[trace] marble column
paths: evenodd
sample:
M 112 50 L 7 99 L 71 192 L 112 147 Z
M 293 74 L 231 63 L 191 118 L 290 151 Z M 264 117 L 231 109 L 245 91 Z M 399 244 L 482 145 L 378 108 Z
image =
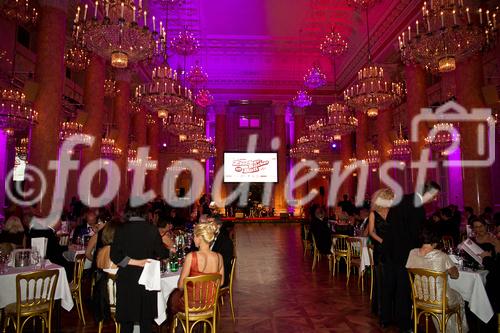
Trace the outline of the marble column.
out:
M 160 158 L 160 119 L 154 114 L 148 122 L 147 120 L 147 145 L 150 147 L 149 154 L 152 160 L 157 160 L 157 169 L 148 171 L 146 178 L 147 188 L 155 191 L 156 195 L 162 195 L 161 191 L 164 169 L 161 169 L 159 160 Z M 146 116 L 144 113 L 144 120 L 146 120 Z
M 358 112 L 357 118 L 358 120 L 358 126 L 355 132 L 356 138 L 356 157 L 359 159 L 366 159 L 367 157 L 368 130 L 368 116 L 363 112 Z
M 137 112 L 133 115 L 132 130 L 135 140 L 137 147 L 142 147 L 148 145 L 147 134 L 148 128 L 147 124 L 146 115 L 146 110 L 142 107 L 140 107 Z
M 481 89 L 484 84 L 483 64 L 481 55 L 477 55 L 457 64 L 456 75 L 456 82 L 457 102 L 464 106 L 470 113 L 473 108 L 480 108 L 486 106 Z M 492 202 L 491 189 L 490 167 L 478 167 L 476 168 L 462 168 L 463 172 L 463 181 L 464 205 L 473 207 L 475 213 L 481 213 L 485 207 L 491 206 Z M 462 159 L 467 160 L 484 160 L 488 156 L 479 156 L 477 145 L 478 124 L 474 122 L 462 122 L 460 125 L 461 143 Z M 488 147 L 485 147 L 485 153 L 488 154 Z
M 274 137 L 278 137 L 280 140 L 280 145 L 277 151 L 278 157 L 278 183 L 275 184 L 274 195 L 274 207 L 277 214 L 286 213 L 288 210 L 285 194 L 285 183 L 287 175 L 286 173 L 287 167 L 286 165 L 287 161 L 286 143 L 287 145 L 286 134 L 286 124 L 285 120 L 286 112 L 286 105 L 279 104 L 274 107 Z
M 294 140 L 295 142 L 302 136 L 306 133 L 305 116 L 305 112 L 304 108 L 295 108 L 294 113 Z M 307 185 L 304 184 L 295 188 L 294 198 L 301 199 L 306 193 L 306 189 Z M 300 214 L 302 206 L 297 200 L 297 204 L 295 208 L 295 214 Z M 305 174 L 304 169 L 298 173 L 296 178 L 299 178 Z M 295 164 L 300 162 L 300 159 L 294 159 Z
M 215 174 L 217 175 L 218 172 L 222 172 L 224 161 L 224 152 L 226 148 L 226 143 L 225 145 L 227 135 L 226 130 L 226 122 L 227 120 L 225 107 L 217 104 L 215 107 L 215 146 L 216 150 L 215 163 Z M 221 190 L 221 198 L 225 198 L 227 195 L 226 185 L 222 183 Z M 222 210 L 223 212 L 223 207 L 220 207 Z
M 50 209 L 55 186 L 56 172 L 48 169 L 48 161 L 58 159 L 60 122 L 61 118 L 63 85 L 65 80 L 65 71 L 63 59 L 66 39 L 66 22 L 67 0 L 44 0 L 39 2 L 40 6 L 40 18 L 38 23 L 37 32 L 35 78 L 38 85 L 38 91 L 33 105 L 38 114 L 38 125 L 33 128 L 31 140 L 31 150 L 30 163 L 42 170 L 47 182 L 47 190 L 39 206 L 39 212 L 43 215 L 48 213 Z M 39 180 L 32 185 L 37 193 L 40 186 Z
M 379 150 L 380 164 L 382 164 L 390 159 L 389 152 L 392 146 L 391 138 L 390 133 L 392 130 L 392 110 L 380 110 L 376 120 L 376 128 L 378 136 L 378 147 L 375 147 Z
M 343 167 L 349 164 L 349 159 L 354 156 L 353 151 L 353 134 L 348 134 L 341 137 L 341 146 L 340 153 L 342 161 L 342 167 Z M 350 175 L 342 184 L 337 195 L 337 199 L 338 201 L 342 200 L 342 195 L 347 194 L 351 197 L 355 195 L 355 191 L 354 187 L 355 181 L 355 176 L 351 173 Z
M 84 91 L 83 100 L 84 107 L 87 117 L 86 122 L 83 127 L 83 133 L 96 137 L 94 143 L 91 147 L 83 148 L 82 155 L 81 169 L 91 162 L 100 158 L 101 154 L 101 140 L 103 132 L 104 119 L 105 115 L 104 93 L 105 69 L 105 60 L 93 53 L 90 64 L 85 73 Z M 99 181 L 100 177 L 93 178 L 91 190 L 95 197 L 101 192 L 102 187 Z
M 120 211 L 124 208 L 126 203 L 129 198 L 129 183 L 127 166 L 128 162 L 128 151 L 130 128 L 130 105 L 129 101 L 131 88 L 130 87 L 130 75 L 126 72 L 119 72 L 116 77 L 116 85 L 118 92 L 114 100 L 114 123 L 117 129 L 116 147 L 122 150 L 122 154 L 115 160 L 120 170 L 121 179 L 117 205 L 118 211 Z

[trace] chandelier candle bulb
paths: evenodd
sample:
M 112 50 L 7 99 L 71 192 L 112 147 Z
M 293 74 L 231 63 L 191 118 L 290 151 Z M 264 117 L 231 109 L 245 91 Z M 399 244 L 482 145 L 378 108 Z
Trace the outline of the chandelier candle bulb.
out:
M 98 6 L 99 2 L 97 1 L 95 2 L 94 15 L 94 19 L 97 20 Z
M 109 4 L 110 3 L 106 4 L 105 9 L 105 15 L 108 19 L 109 17 Z
M 75 17 L 74 23 L 77 24 L 79 22 L 80 6 L 79 7 L 78 5 L 77 10 Z
M 441 28 L 444 29 L 444 12 L 442 11 L 440 12 L 441 20 Z
M 427 14 L 427 27 L 428 31 L 426 31 L 430 34 L 431 33 L 431 29 L 429 17 Z M 428 15 L 428 10 L 427 13 Z
M 482 8 L 479 8 L 478 12 L 479 12 L 480 21 L 480 25 L 483 25 L 483 19 L 482 12 Z
M 144 21 L 143 26 L 146 30 L 147 28 L 147 11 L 144 11 Z
M 466 8 L 466 11 L 468 24 L 471 24 L 471 22 L 469 8 Z
M 410 43 L 411 39 L 411 26 L 408 26 L 408 40 Z
M 452 13 L 453 13 L 453 18 L 454 26 L 458 25 L 457 24 L 456 15 L 456 10 L 454 9 Z
M 85 4 L 84 10 L 83 21 L 86 21 L 88 6 L 88 4 Z
M 155 16 L 152 16 L 153 31 L 153 32 L 157 32 L 156 31 Z
M 419 36 L 419 22 L 417 19 L 416 24 L 416 35 Z

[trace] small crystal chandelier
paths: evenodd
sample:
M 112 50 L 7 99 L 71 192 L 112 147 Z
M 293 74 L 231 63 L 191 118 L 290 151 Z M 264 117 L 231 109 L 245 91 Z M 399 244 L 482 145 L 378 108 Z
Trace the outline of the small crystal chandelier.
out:
M 441 153 L 442 155 L 446 155 L 446 150 L 455 142 L 460 139 L 460 135 L 452 123 L 438 123 L 433 125 L 433 129 L 434 135 L 430 135 L 425 138 L 426 144 L 434 151 Z
M 188 171 L 189 169 L 182 160 L 172 160 L 167 168 L 167 171 Z
M 83 126 L 81 123 L 74 121 L 66 121 L 61 123 L 60 135 L 59 135 L 61 143 L 63 141 L 64 141 L 73 135 L 82 134 Z
M 299 90 L 297 93 L 297 95 L 293 98 L 292 102 L 294 106 L 301 108 L 304 108 L 309 106 L 312 104 L 312 100 L 311 96 L 308 95 L 307 91 L 303 90 Z
M 342 54 L 346 51 L 348 47 L 348 43 L 340 33 L 336 32 L 333 27 L 330 34 L 326 35 L 324 41 L 320 45 L 320 50 L 323 55 L 331 57 L 338 56 Z
M 38 11 L 35 4 L 35 1 L 31 0 L 4 0 L 1 7 L 1 11 L 4 16 L 18 24 L 25 25 L 35 25 L 38 19 Z
M 208 75 L 207 74 L 199 64 L 197 61 L 196 64 L 190 68 L 191 69 L 187 72 L 186 79 L 186 80 L 189 84 L 191 88 L 196 88 L 194 87 L 202 86 L 207 83 L 208 79 Z
M 181 85 L 176 71 L 167 66 L 155 67 L 152 71 L 152 82 L 147 84 L 142 84 L 137 87 L 135 91 L 135 98 L 137 102 L 142 104 L 158 113 L 161 118 L 166 118 L 169 114 L 184 113 L 192 106 L 192 92 L 188 88 Z
M 322 149 L 326 147 L 331 143 L 333 139 L 329 136 L 316 133 L 309 133 L 299 138 L 290 150 L 290 157 L 298 159 L 314 159 L 318 157 Z
M 119 90 L 116 86 L 116 81 L 113 79 L 105 79 L 104 84 L 104 95 L 107 97 L 113 98 L 114 97 L 118 94 Z
M 206 89 L 200 89 L 194 98 L 195 104 L 202 108 L 204 108 L 213 104 L 214 102 L 214 98 L 212 94 Z
M 203 119 L 194 115 L 193 116 L 192 108 L 191 106 L 191 111 L 183 113 L 175 114 L 169 114 L 166 120 L 165 125 L 166 130 L 171 133 L 177 136 L 182 135 L 190 135 L 203 133 L 205 128 L 205 123 Z
M 358 160 L 354 155 L 353 157 L 349 158 L 347 164 L 343 165 L 344 169 L 353 169 L 357 167 L 356 165 L 359 161 L 361 164 L 365 164 L 368 162 L 365 160 Z
M 379 150 L 377 149 L 369 149 L 367 152 L 367 157 L 365 161 L 369 164 L 370 167 L 378 167 L 379 163 L 380 163 Z
M 180 31 L 178 36 L 174 38 L 171 42 L 171 46 L 173 50 L 176 54 L 184 56 L 188 56 L 196 53 L 199 47 L 199 43 L 198 41 L 191 32 L 187 30 L 187 27 L 184 27 L 184 30 Z
M 308 72 L 305 76 L 304 79 L 304 84 L 307 88 L 312 89 L 316 89 L 325 86 L 327 82 L 326 75 L 322 73 L 320 67 L 319 69 L 319 65 L 314 65 Z
M 319 174 L 328 175 L 333 171 L 333 167 L 331 166 L 331 162 L 327 161 L 319 161 L 318 164 L 318 168 L 314 169 L 313 170 L 318 172 Z
M 215 148 L 213 140 L 214 139 L 208 138 L 203 134 L 199 133 L 197 134 L 181 135 L 179 138 L 181 145 L 186 148 L 189 154 L 197 159 L 203 159 L 205 160 L 214 156 L 215 156 Z
M 29 147 L 29 139 L 28 137 L 24 137 L 19 140 L 18 144 L 16 144 L 15 149 L 16 155 L 19 156 L 27 156 Z
M 82 34 L 85 45 L 92 51 L 106 59 L 110 59 L 112 67 L 119 68 L 127 68 L 129 62 L 135 62 L 151 58 L 159 44 L 164 44 L 164 32 L 162 28 L 162 21 L 159 25 L 159 30 L 157 30 L 155 16 L 148 22 L 147 12 L 142 5 L 142 0 L 138 0 L 137 6 L 134 0 L 96 0 L 93 10 L 93 17 L 89 20 L 87 16 L 88 4 L 83 5 L 83 17 L 80 18 L 80 7 L 77 8 L 77 12 L 74 21 L 74 30 L 75 38 L 78 39 L 78 34 Z M 147 27 L 151 21 L 152 25 L 152 31 Z M 104 14 L 102 18 L 98 15 L 100 10 Z
M 129 171 L 134 167 L 140 166 L 143 162 L 142 159 L 138 159 L 137 156 L 137 150 L 132 148 L 129 148 L 127 154 L 128 169 Z M 152 160 L 150 156 L 148 156 L 147 160 L 145 163 L 146 168 L 150 169 L 151 168 L 156 168 L 158 163 L 157 162 L 157 161 Z
M 496 17 L 499 11 L 499 7 L 489 9 L 482 7 L 482 1 L 470 2 L 472 7 L 465 7 L 462 0 L 443 0 L 437 1 L 424 2 L 422 9 L 422 17 L 412 25 L 397 38 L 403 63 L 420 63 L 430 72 L 449 72 L 455 70 L 457 61 L 462 60 L 486 48 L 496 40 L 497 26 Z
M 122 155 L 122 151 L 120 148 L 116 147 L 115 140 L 110 138 L 104 137 L 106 138 L 102 138 L 101 145 L 101 154 L 102 158 L 114 160 L 115 159 Z
M 398 136 L 392 143 L 392 147 L 388 152 L 392 159 L 396 160 L 405 161 L 410 160 L 411 156 L 411 147 L 410 143 L 408 139 L 404 138 L 401 125 L 400 123 L 400 128 Z
M 344 104 L 338 103 L 334 103 L 327 106 L 328 117 L 322 118 L 318 120 L 309 127 L 311 132 L 318 132 L 325 135 L 332 136 L 336 135 L 339 136 L 345 135 L 355 131 L 358 125 L 358 120 L 353 116 L 349 110 Z
M 90 63 L 90 55 L 88 51 L 84 48 L 76 46 L 73 46 L 67 50 L 64 56 L 65 65 L 70 69 L 77 72 L 83 71 L 87 68 Z
M 26 99 L 25 94 L 16 90 L 8 89 L 0 90 L 0 128 L 10 135 L 13 135 L 17 131 L 22 131 L 28 129 L 37 123 L 37 119 L 38 113 L 34 110 Z

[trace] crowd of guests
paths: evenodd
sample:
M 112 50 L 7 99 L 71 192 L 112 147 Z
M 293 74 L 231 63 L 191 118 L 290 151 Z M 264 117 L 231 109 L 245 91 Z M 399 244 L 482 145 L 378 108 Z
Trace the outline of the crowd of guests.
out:
M 443 237 L 450 239 L 455 247 L 468 236 L 482 248 L 483 267 L 489 271 L 487 276 L 486 289 L 491 304 L 495 313 L 500 313 L 500 291 L 498 287 L 500 279 L 500 213 L 494 214 L 491 208 L 487 207 L 481 214 L 475 215 L 471 207 L 465 207 L 462 214 L 456 205 L 450 205 L 429 214 L 430 209 L 435 207 L 441 188 L 436 182 L 429 182 L 424 187 L 423 192 L 404 195 L 400 202 L 393 206 L 394 193 L 387 187 L 374 192 L 370 202 L 359 208 L 354 206 L 346 194 L 340 202 L 335 214 L 329 218 L 336 221 L 333 231 L 324 209 L 319 206 L 312 206 L 310 210 L 310 230 L 315 239 L 318 250 L 323 254 L 332 254 L 332 234 L 337 233 L 351 235 L 369 236 L 368 242 L 373 249 L 374 271 L 374 291 L 372 305 L 372 312 L 379 316 L 381 328 L 395 324 L 401 332 L 411 331 L 412 324 L 411 311 L 412 306 L 410 281 L 407 268 L 421 268 L 447 272 L 450 278 L 455 279 L 459 277 L 459 271 L 446 252 L 451 250 L 443 247 Z M 461 305 L 462 314 L 466 313 L 463 300 L 457 292 L 449 287 L 447 296 L 449 305 Z M 495 315 L 487 325 L 482 325 L 482 331 L 497 332 L 497 316 Z M 460 318 L 463 330 L 467 332 L 467 322 L 465 315 Z M 448 332 L 454 331 L 457 327 L 451 320 L 446 327 Z
M 215 273 L 221 275 L 222 287 L 229 283 L 234 246 L 231 236 L 232 229 L 230 224 L 225 223 L 208 207 L 209 197 L 203 196 L 198 205 L 182 210 L 170 207 L 160 198 L 139 207 L 127 206 L 121 214 L 117 214 L 112 206 L 95 209 L 88 208 L 74 197 L 69 208 L 55 224 L 50 226 L 37 225 L 31 218 L 36 215 L 36 206 L 23 209 L 13 206 L 8 211 L 7 218 L 0 234 L 0 251 L 9 252 L 16 248 L 30 247 L 32 238 L 43 237 L 48 238 L 46 258 L 66 269 L 68 280 L 72 279 L 74 264 L 68 254 L 68 245 L 76 244 L 85 246 L 86 257 L 91 263 L 91 268 L 84 273 L 92 283 L 92 294 L 87 296 L 93 311 L 96 322 L 110 318 L 107 272 L 116 274 L 116 319 L 121 325 L 121 332 L 132 332 L 134 324 L 139 325 L 142 332 L 151 332 L 153 321 L 157 316 L 157 292 L 147 290 L 138 282 L 144 266 L 149 260 L 167 258 L 176 251 L 187 251 L 179 279 L 178 288 L 172 294 L 168 303 L 168 326 L 176 312 L 184 310 L 182 291 L 184 279 L 189 276 L 196 276 Z M 185 233 L 192 234 L 192 244 L 186 244 L 186 248 L 180 249 L 176 247 L 176 236 Z M 69 238 L 69 244 L 61 244 L 62 237 Z

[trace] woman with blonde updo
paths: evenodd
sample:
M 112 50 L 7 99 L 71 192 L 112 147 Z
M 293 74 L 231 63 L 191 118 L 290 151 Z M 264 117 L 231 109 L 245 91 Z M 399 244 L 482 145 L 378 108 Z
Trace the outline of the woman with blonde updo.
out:
M 224 268 L 222 256 L 215 252 L 211 251 L 211 246 L 215 239 L 217 228 L 214 222 L 198 223 L 194 229 L 194 242 L 198 250 L 187 254 L 184 264 L 182 268 L 178 283 L 178 288 L 174 289 L 170 295 L 167 304 L 167 319 L 169 331 L 171 331 L 173 320 L 176 313 L 184 311 L 183 286 L 185 278 L 211 274 L 221 274 L 221 286 L 224 282 Z

